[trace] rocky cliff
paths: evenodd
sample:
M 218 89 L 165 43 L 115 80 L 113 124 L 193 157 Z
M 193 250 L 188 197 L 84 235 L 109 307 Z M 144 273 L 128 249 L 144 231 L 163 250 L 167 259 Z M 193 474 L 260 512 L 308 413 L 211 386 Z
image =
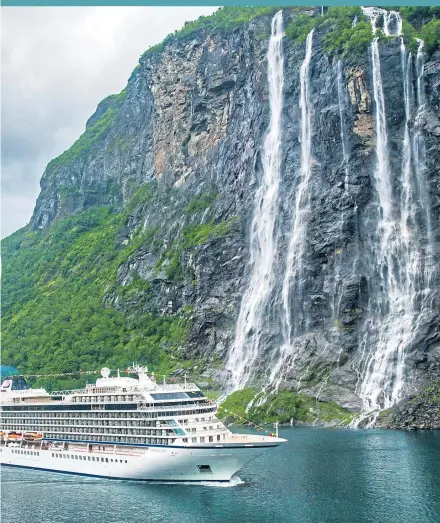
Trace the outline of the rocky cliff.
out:
M 250 10 L 233 22 L 218 15 L 191 26 L 142 55 L 123 92 L 104 99 L 87 123 L 86 131 L 72 147 L 49 164 L 41 180 L 41 192 L 29 227 L 7 245 L 6 267 L 26 258 L 27 244 L 54 245 L 52 235 L 64 222 L 63 245 L 91 241 L 93 230 L 112 231 L 112 239 L 100 244 L 93 257 L 83 258 L 59 249 L 46 263 L 40 259 L 38 282 L 29 275 L 21 292 L 10 277 L 11 304 L 6 303 L 4 326 L 13 348 L 17 336 L 32 337 L 33 345 L 20 349 L 23 357 L 6 352 L 10 362 L 31 370 L 50 369 L 50 344 L 72 351 L 71 365 L 79 351 L 52 336 L 37 369 L 31 369 L 32 351 L 40 348 L 35 330 L 20 311 L 39 290 L 77 279 L 88 286 L 99 271 L 100 295 L 93 308 L 118 315 L 118 365 L 135 335 L 144 340 L 152 318 L 172 322 L 178 317 L 183 331 L 178 339 L 168 333 L 156 339 L 159 349 L 172 354 L 173 361 L 198 361 L 205 378 L 227 388 L 250 386 L 272 390 L 291 389 L 359 412 L 387 408 L 407 394 L 428 384 L 440 371 L 438 239 L 440 210 L 440 82 L 440 55 L 436 45 L 415 40 L 434 19 L 432 12 L 425 16 L 344 8 L 329 10 L 285 8 L 279 16 L 277 29 L 274 10 Z M 95 361 L 116 361 L 101 339 L 90 349 L 81 349 L 83 367 Z M 105 220 L 77 225 L 86 212 L 100 207 L 108 210 Z M 142 340 L 128 355 L 142 359 L 149 350 Z M 59 332 L 74 332 L 64 316 L 60 320 Z M 100 256 L 102 251 L 124 252 L 124 256 Z M 115 270 L 101 273 L 100 263 Z M 283 93 L 277 109 L 276 89 Z M 271 68 L 278 68 L 271 87 Z M 279 141 L 267 137 L 279 133 Z

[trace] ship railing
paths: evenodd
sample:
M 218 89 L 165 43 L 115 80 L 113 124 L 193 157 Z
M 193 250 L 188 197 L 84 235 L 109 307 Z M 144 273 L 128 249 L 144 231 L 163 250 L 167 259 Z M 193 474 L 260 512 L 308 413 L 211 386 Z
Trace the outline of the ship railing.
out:
M 192 403 L 194 404 L 187 405 L 171 404 L 167 406 L 147 406 L 142 404 L 138 406 L 138 410 L 151 412 L 149 411 L 182 411 L 193 410 L 199 408 L 205 408 L 209 407 L 217 409 L 216 405 L 212 403 Z
M 151 392 L 156 392 L 174 390 L 182 389 L 186 390 L 191 389 L 195 389 L 199 390 L 198 386 L 194 383 L 167 383 L 163 384 L 157 384 L 154 390 L 151 390 Z
M 225 427 L 223 423 L 219 420 L 218 419 L 209 421 L 204 421 L 194 422 L 193 419 L 189 419 L 187 423 L 180 423 L 179 426 L 185 429 L 190 428 L 207 427 L 212 426 L 215 428 L 219 425 L 220 425 L 224 428 Z
M 140 387 L 137 385 L 134 387 L 124 387 L 128 393 L 133 392 L 149 391 L 150 392 L 157 392 L 184 389 L 182 390 L 195 389 L 199 390 L 198 386 L 194 383 L 168 383 L 164 384 L 157 384 L 153 389 Z M 98 392 L 93 389 L 99 389 L 99 395 L 100 394 L 116 393 L 120 391 L 120 387 L 97 387 L 89 383 L 85 388 L 79 389 L 65 390 L 53 391 L 48 393 L 52 396 L 65 396 L 75 394 L 79 394 L 86 395 L 92 393 L 92 391 L 98 393 Z
M 49 395 L 52 396 L 68 396 L 68 395 L 84 393 L 84 389 L 75 389 L 73 390 L 55 391 L 49 392 Z
M 156 392 L 174 390 L 183 390 L 194 389 L 199 390 L 198 386 L 194 383 L 161 383 L 155 382 L 154 387 L 148 386 L 142 386 L 142 383 L 131 386 L 125 386 L 123 387 L 126 393 L 143 392 Z M 85 389 L 79 391 L 83 394 L 95 393 L 99 394 L 118 393 L 121 391 L 121 387 L 105 387 L 88 384 Z

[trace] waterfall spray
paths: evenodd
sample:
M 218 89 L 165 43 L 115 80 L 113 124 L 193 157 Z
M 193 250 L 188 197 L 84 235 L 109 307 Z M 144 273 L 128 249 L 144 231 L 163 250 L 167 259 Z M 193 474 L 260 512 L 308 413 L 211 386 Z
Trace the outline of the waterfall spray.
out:
M 296 194 L 290 239 L 286 261 L 286 266 L 282 289 L 282 331 L 283 341 L 277 361 L 273 368 L 269 380 L 277 389 L 287 371 L 292 367 L 295 360 L 295 353 L 292 347 L 292 336 L 296 335 L 304 328 L 306 321 L 301 310 L 301 300 L 304 253 L 306 242 L 306 233 L 307 225 L 310 215 L 310 208 L 309 185 L 311 174 L 312 161 L 311 150 L 311 112 L 310 89 L 310 65 L 312 54 L 313 35 L 314 29 L 307 36 L 305 57 L 300 69 L 300 102 L 301 124 L 300 131 L 301 153 L 300 181 Z M 299 307 L 292 311 L 292 296 Z
M 342 60 L 338 60 L 337 69 L 337 89 L 340 124 L 340 132 L 342 155 L 342 165 L 344 173 L 344 192 L 341 197 L 341 210 L 338 227 L 340 232 L 341 237 L 343 237 L 343 231 L 346 218 L 344 211 L 344 200 L 347 199 L 349 191 L 349 175 L 350 171 L 349 156 L 349 146 L 344 112 L 344 108 L 346 103 L 346 96 L 344 92 L 343 69 Z M 342 249 L 336 249 L 335 253 L 334 264 L 332 316 L 334 321 L 337 319 L 339 313 L 341 300 L 344 286 L 344 282 L 341 276 L 342 259 L 343 253 Z
M 337 79 L 338 101 L 340 121 L 340 133 L 342 149 L 343 163 L 345 176 L 344 177 L 344 192 L 348 194 L 349 172 L 349 161 L 348 148 L 346 126 L 344 116 L 344 94 L 342 65 L 342 61 L 339 60 L 337 70 Z
M 256 193 L 250 235 L 250 281 L 243 297 L 237 323 L 234 344 L 228 356 L 226 367 L 230 374 L 229 388 L 233 390 L 241 388 L 247 383 L 258 357 L 266 305 L 273 286 L 274 271 L 273 267 L 276 250 L 275 225 L 281 165 L 281 121 L 283 97 L 284 65 L 282 48 L 283 28 L 282 11 L 278 11 L 272 19 L 271 34 L 267 56 L 270 110 L 270 121 L 263 147 L 263 177 L 262 182 Z
M 426 98 L 425 94 L 424 71 L 424 56 L 423 52 L 424 42 L 420 39 L 416 56 L 417 92 L 417 106 L 414 124 L 414 131 L 412 143 L 414 151 L 414 168 L 415 172 L 417 189 L 419 193 L 419 197 L 424 209 L 427 245 L 432 255 L 433 236 L 431 212 L 431 204 L 427 188 L 427 184 L 425 176 L 426 166 L 426 153 L 422 127 L 422 120 L 425 109 Z
M 380 15 L 384 15 L 384 27 L 386 27 L 387 16 L 386 11 L 373 8 L 364 8 L 364 12 L 370 19 L 374 37 L 371 47 L 371 58 L 373 77 L 373 91 L 376 108 L 376 166 L 374 174 L 380 209 L 379 223 L 377 228 L 379 247 L 375 260 L 376 270 L 381 282 L 380 286 L 385 292 L 379 297 L 378 310 L 369 321 L 370 336 L 364 337 L 363 344 L 373 344 L 372 348 L 363 346 L 361 352 L 365 357 L 357 392 L 363 402 L 363 411 L 367 413 L 391 406 L 399 394 L 401 386 L 393 381 L 396 374 L 396 362 L 401 360 L 402 345 L 408 340 L 401 338 L 408 330 L 407 318 L 404 314 L 403 298 L 396 272 L 393 256 L 402 254 L 399 243 L 399 233 L 393 210 L 394 203 L 391 189 L 390 170 L 384 94 L 380 66 L 380 58 L 376 24 Z
M 368 329 L 361 344 L 361 370 L 357 393 L 363 401 L 364 417 L 369 417 L 370 424 L 374 422 L 379 410 L 390 407 L 402 398 L 405 385 L 405 356 L 412 340 L 420 311 L 417 306 L 418 296 L 424 289 L 421 254 L 422 235 L 417 225 L 417 200 L 412 188 L 413 174 L 412 165 L 421 162 L 418 157 L 413 158 L 409 128 L 413 111 L 414 99 L 411 69 L 412 59 L 411 54 L 407 54 L 403 39 L 401 39 L 401 58 L 405 113 L 405 126 L 402 144 L 402 159 L 400 176 L 401 194 L 400 200 L 396 201 L 392 191 L 385 109 L 385 99 L 381 75 L 378 40 L 375 36 L 371 45 L 374 97 L 376 108 L 376 157 L 375 179 L 380 209 L 379 223 L 377 228 L 379 248 L 375 254 L 375 269 L 380 281 L 379 297 L 373 308 L 373 315 L 366 324 Z M 384 16 L 384 33 L 394 37 L 401 33 L 402 22 L 399 14 L 375 8 L 364 8 L 364 13 L 370 18 L 374 36 L 376 32 L 376 24 L 379 16 Z

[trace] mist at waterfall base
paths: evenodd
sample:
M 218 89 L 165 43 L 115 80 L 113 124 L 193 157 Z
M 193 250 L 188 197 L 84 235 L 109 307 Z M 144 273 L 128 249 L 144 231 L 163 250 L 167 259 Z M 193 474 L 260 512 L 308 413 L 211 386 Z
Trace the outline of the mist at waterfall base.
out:
M 164 485 L 90 478 L 25 469 L 2 468 L 2 520 L 11 523 L 34 521 L 45 523 L 163 523 L 365 523 L 375 522 L 412 523 L 440 522 L 440 476 L 437 471 L 440 460 L 440 432 L 410 432 L 371 430 L 281 429 L 281 435 L 290 441 L 260 457 L 239 472 L 239 479 L 226 486 L 168 484 Z

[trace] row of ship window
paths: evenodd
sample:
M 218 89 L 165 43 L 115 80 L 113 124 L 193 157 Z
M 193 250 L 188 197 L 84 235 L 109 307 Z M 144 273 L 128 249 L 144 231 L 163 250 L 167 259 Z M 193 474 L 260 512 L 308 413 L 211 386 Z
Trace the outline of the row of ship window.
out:
M 158 438 L 147 438 L 143 437 L 141 438 L 117 436 L 112 436 L 110 443 L 114 443 L 147 444 L 161 444 L 168 445 L 172 444 L 175 440 L 170 438 L 166 439 Z M 104 436 L 94 435 L 92 439 L 89 435 L 75 435 L 74 440 L 77 441 L 88 441 L 92 440 L 98 442 L 109 443 L 109 438 Z M 55 439 L 60 441 L 65 440 L 69 441 L 73 439 L 72 435 L 56 433 L 49 433 L 44 436 L 51 439 Z
M 116 394 L 110 395 L 99 394 L 91 396 L 86 395 L 82 396 L 75 396 L 71 398 L 71 402 L 76 403 L 114 402 L 120 402 L 149 401 L 143 395 L 135 394 L 130 394 L 120 395 Z M 179 393 L 151 394 L 153 401 L 149 404 L 153 407 L 155 403 L 163 404 L 163 402 L 158 402 L 157 400 L 181 400 L 188 404 L 197 401 L 207 401 L 201 392 L 189 393 L 183 392 Z
M 148 422 L 129 422 L 123 425 L 116 421 L 100 420 L 46 420 L 37 422 L 29 420 L 25 421 L 10 423 L 2 423 L 7 430 L 12 430 L 24 427 L 24 428 L 35 427 L 39 428 L 58 427 L 73 427 L 76 429 L 80 427 L 108 427 L 126 431 L 129 429 L 136 433 L 132 428 L 144 431 L 146 427 L 154 432 L 158 430 L 170 430 L 179 426 L 171 421 L 166 424 L 161 424 L 157 421 L 155 425 Z M 205 426 L 201 426 L 191 427 L 186 424 L 182 424 L 187 432 L 194 432 L 219 430 L 223 428 L 221 424 Z
M 111 438 L 111 442 L 118 443 L 118 442 L 125 443 L 154 444 L 170 445 L 177 441 L 181 441 L 184 443 L 196 443 L 219 442 L 226 439 L 226 434 L 217 434 L 217 435 L 186 438 L 182 438 L 178 440 L 171 438 L 156 438 L 113 436 Z M 79 435 L 75 435 L 75 440 L 80 441 L 89 441 L 93 438 L 93 441 L 108 442 L 108 437 L 92 435 L 94 437 Z M 73 438 L 68 435 L 56 433 L 48 434 L 44 435 L 48 438 L 60 440 L 69 440 Z
M 121 437 L 115 437 L 111 439 L 117 442 L 151 444 L 172 444 L 175 440 L 156 438 L 137 438 L 129 437 L 125 438 Z M 182 443 L 187 443 L 191 440 L 191 443 L 219 442 L 227 436 L 223 435 L 203 437 L 182 438 Z M 13 453 L 20 454 L 28 454 L 39 455 L 39 452 L 22 450 L 12 450 Z M 54 434 L 47 434 L 47 437 L 52 438 L 56 438 L 60 440 L 65 439 L 69 439 L 66 435 Z M 92 438 L 97 441 L 105 441 L 107 439 L 99 436 Z M 79 436 L 75 439 L 88 441 L 91 438 L 88 438 Z
M 12 453 L 16 454 L 29 455 L 34 455 L 39 456 L 40 453 L 37 451 L 33 451 L 17 449 L 13 449 L 12 452 Z
M 119 393 L 120 389 L 116 387 L 97 387 L 91 384 L 87 385 L 87 391 L 88 393 L 101 394 L 110 394 Z M 126 391 L 125 387 L 122 392 L 126 392 Z
M 57 453 L 52 453 L 52 457 L 58 458 L 71 459 L 84 460 L 110 463 L 108 462 L 114 463 L 112 462 L 119 463 L 117 462 L 123 463 L 127 463 L 127 460 L 118 459 L 114 458 L 89 456 L 81 455 L 73 455 Z
M 58 427 L 52 426 L 42 427 L 33 425 L 31 429 L 40 430 L 44 430 L 45 434 L 48 431 L 57 431 L 75 434 L 106 434 L 137 435 L 144 436 L 148 435 L 157 436 L 166 436 L 178 433 L 176 429 L 161 430 L 151 430 L 143 429 L 137 430 L 105 428 L 101 427 L 95 429 L 87 428 L 89 429 L 73 427 L 61 427 L 61 429 L 70 429 L 61 431 Z M 23 425 L 6 426 L 4 426 L 4 430 L 23 430 Z
M 94 412 L 89 411 L 81 412 L 71 412 L 67 410 L 63 411 L 10 411 L 2 410 L 2 417 L 24 418 L 47 417 L 69 417 L 69 418 L 89 416 L 107 418 L 159 418 L 167 417 L 174 418 L 184 415 L 187 416 L 213 413 L 217 409 L 214 405 L 213 407 L 205 407 L 194 410 L 166 411 L 144 412 L 140 410 L 134 410 L 127 412 L 105 411 Z
M 161 424 L 158 420 L 155 424 L 146 422 L 135 423 L 129 422 L 122 425 L 121 422 L 115 421 L 92 420 L 88 421 L 84 420 L 43 420 L 15 421 L 11 422 L 2 423 L 6 426 L 15 427 L 24 425 L 26 427 L 47 427 L 51 426 L 72 427 L 111 427 L 123 429 L 131 428 L 135 428 L 143 430 L 146 428 L 153 430 L 160 430 L 171 429 L 171 425 L 167 423 Z
M 7 419 L 14 418 L 27 419 L 44 418 L 42 419 L 77 420 L 101 420 L 111 421 L 123 419 L 129 420 L 126 424 L 135 423 L 151 424 L 155 420 L 149 421 L 145 420 L 152 417 L 143 415 L 140 413 L 88 413 L 52 413 L 48 412 L 42 413 L 33 413 L 29 416 L 28 413 L 22 413 L 4 412 L 2 414 L 2 418 Z M 204 416 L 187 419 L 178 419 L 179 423 L 183 425 L 190 423 L 208 422 L 218 420 L 213 416 Z M 183 414 L 180 412 L 176 417 Z M 168 420 L 160 420 L 163 422 Z
M 77 436 L 77 435 L 86 434 L 94 437 L 96 434 L 111 435 L 116 441 L 119 435 L 138 436 L 157 436 L 170 437 L 176 435 L 185 435 L 184 431 L 180 429 L 172 429 L 168 428 L 167 430 L 159 429 L 152 430 L 142 429 L 135 430 L 131 429 L 118 429 L 102 427 L 91 429 L 68 427 L 71 430 L 59 431 L 57 427 L 51 426 L 41 428 L 37 426 L 36 430 L 43 430 L 48 437 L 52 437 L 48 431 L 53 431 L 57 434 L 65 433 Z M 199 434 L 205 432 L 212 431 L 214 427 L 203 427 L 203 430 L 187 429 L 187 434 Z M 9 426 L 5 425 L 5 430 L 22 430 L 23 426 Z
M 80 396 L 72 398 L 72 402 L 77 403 L 86 402 L 84 403 L 97 402 L 127 402 L 140 401 L 144 399 L 142 396 L 136 395 L 130 395 L 122 396 L 114 395 L 112 396 Z
M 199 441 L 197 437 L 187 438 L 182 438 L 182 442 L 187 443 L 191 438 L 191 443 L 194 443 L 201 442 L 199 443 L 212 442 L 218 441 L 217 442 L 221 441 L 222 437 L 224 441 L 225 437 L 224 433 L 223 435 L 209 436 L 206 437 L 202 436 L 199 439 Z

